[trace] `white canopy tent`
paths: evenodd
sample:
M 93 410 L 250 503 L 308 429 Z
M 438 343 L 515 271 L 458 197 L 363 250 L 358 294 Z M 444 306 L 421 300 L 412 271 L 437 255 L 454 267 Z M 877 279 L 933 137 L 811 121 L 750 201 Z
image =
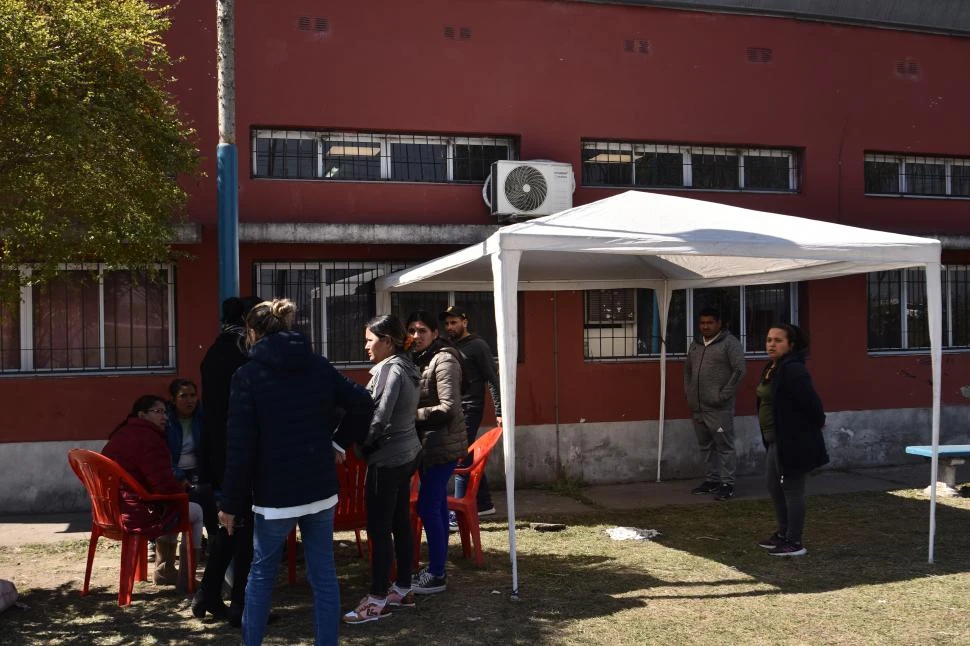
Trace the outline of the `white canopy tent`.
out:
M 800 281 L 918 266 L 926 268 L 932 371 L 932 440 L 931 481 L 936 482 L 938 466 L 942 326 L 941 315 L 940 244 L 937 240 L 887 233 L 647 192 L 631 191 L 595 202 L 500 229 L 485 241 L 414 267 L 377 280 L 379 310 L 390 311 L 389 291 L 493 291 L 503 403 L 504 450 L 513 595 L 518 591 L 514 501 L 517 338 L 517 290 L 570 290 L 648 288 L 655 290 L 659 303 L 661 338 L 665 338 L 670 295 L 674 289 Z M 658 477 L 663 446 L 666 379 L 666 348 L 661 342 Z M 932 489 L 929 528 L 929 562 L 933 562 L 936 493 Z

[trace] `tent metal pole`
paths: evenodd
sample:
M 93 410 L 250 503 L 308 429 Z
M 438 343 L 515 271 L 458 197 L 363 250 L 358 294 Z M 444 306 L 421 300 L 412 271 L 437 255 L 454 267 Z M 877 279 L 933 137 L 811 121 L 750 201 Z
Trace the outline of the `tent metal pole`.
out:
M 499 237 L 498 251 L 490 255 L 494 289 L 493 293 L 499 358 L 499 377 L 502 396 L 503 447 L 508 515 L 508 529 L 509 551 L 512 570 L 512 600 L 518 600 L 519 594 L 515 521 L 515 434 L 518 333 L 517 293 L 519 265 L 522 252 L 501 249 L 501 237 Z
M 942 372 L 941 366 L 942 360 L 942 308 L 941 263 L 928 263 L 926 267 L 926 278 L 929 330 L 931 349 L 932 418 L 931 423 L 932 442 L 930 507 L 928 560 L 930 564 L 934 563 L 937 489 L 939 454 L 941 380 Z
M 664 281 L 662 290 L 657 300 L 659 312 L 660 330 L 660 392 L 658 426 L 657 471 L 657 482 L 661 482 L 661 469 L 663 453 L 665 418 L 666 386 L 666 343 L 669 306 L 672 292 L 668 281 Z

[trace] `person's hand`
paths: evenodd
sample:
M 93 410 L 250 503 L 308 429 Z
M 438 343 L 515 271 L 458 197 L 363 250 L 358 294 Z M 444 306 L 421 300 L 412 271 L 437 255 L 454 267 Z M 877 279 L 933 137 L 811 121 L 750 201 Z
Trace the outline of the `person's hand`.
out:
M 502 426 L 502 417 L 500 416 L 496 416 L 496 425 L 500 427 Z
M 219 510 L 218 514 L 218 518 L 221 526 L 225 528 L 228 535 L 231 536 L 233 535 L 234 525 L 234 515 Z
M 191 490 L 193 485 L 192 485 L 191 481 L 187 479 L 183 479 L 182 484 L 184 489 L 187 491 Z
M 343 464 L 346 460 L 346 454 L 343 452 L 334 450 L 335 465 L 339 465 Z

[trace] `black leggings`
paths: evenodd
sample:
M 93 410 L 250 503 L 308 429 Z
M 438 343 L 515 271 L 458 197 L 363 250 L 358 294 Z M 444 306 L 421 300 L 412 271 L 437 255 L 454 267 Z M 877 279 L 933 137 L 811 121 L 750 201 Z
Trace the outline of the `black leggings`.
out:
M 789 542 L 801 543 L 805 521 L 806 511 L 805 489 L 806 473 L 787 474 L 781 475 L 776 443 L 770 443 L 768 447 L 766 465 L 766 484 L 773 503 L 778 526 L 779 535 L 786 537 Z
M 416 460 L 405 465 L 394 467 L 368 467 L 365 485 L 367 509 L 367 532 L 372 550 L 371 570 L 372 576 L 370 594 L 382 598 L 388 591 L 392 566 L 395 557 L 397 562 L 397 585 L 404 590 L 411 588 L 411 579 L 413 543 L 410 520 L 410 479 L 416 468 Z

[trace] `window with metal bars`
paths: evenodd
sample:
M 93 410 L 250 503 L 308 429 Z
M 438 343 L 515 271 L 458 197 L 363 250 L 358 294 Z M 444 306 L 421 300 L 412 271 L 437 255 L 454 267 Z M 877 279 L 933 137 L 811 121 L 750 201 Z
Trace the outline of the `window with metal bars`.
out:
M 493 162 L 517 158 L 512 136 L 472 137 L 452 135 L 390 134 L 383 133 L 254 129 L 252 133 L 252 173 L 255 178 L 281 178 L 360 181 L 384 181 L 454 183 L 483 183 L 488 176 Z
M 0 302 L 0 374 L 19 373 L 99 372 L 171 370 L 175 365 L 174 303 L 174 272 L 171 266 L 159 267 L 157 272 L 108 269 L 100 265 L 67 266 L 54 278 L 42 284 L 22 288 L 19 303 Z
M 335 363 L 348 364 L 369 363 L 364 348 L 364 325 L 376 314 L 375 279 L 407 267 L 405 262 L 322 261 L 293 263 L 259 263 L 254 267 L 256 294 L 262 299 L 289 298 L 297 304 L 295 327 L 310 339 L 315 351 Z M 468 313 L 470 330 L 481 336 L 497 355 L 493 292 L 447 292 L 392 292 L 391 297 L 392 313 L 404 322 L 409 314 L 418 310 L 429 311 L 435 318 L 451 305 L 460 304 Z
M 866 194 L 875 195 L 929 196 L 933 197 L 970 198 L 970 158 L 931 156 L 919 156 L 877 153 L 866 153 L 864 163 L 864 189 Z
M 582 144 L 583 184 L 587 186 L 636 186 L 648 188 L 673 188 L 739 191 L 795 192 L 799 190 L 799 151 L 791 149 L 740 148 L 721 146 L 697 146 L 693 145 L 584 140 Z
M 706 308 L 714 308 L 720 312 L 723 326 L 739 337 L 747 353 L 764 353 L 764 339 L 772 324 L 796 321 L 797 308 L 796 283 L 781 283 L 755 286 L 675 290 L 672 295 L 668 316 L 666 351 L 668 355 L 685 354 L 695 334 L 697 313 Z M 639 357 L 659 357 L 661 342 L 660 315 L 655 293 L 649 289 L 621 289 L 617 290 L 589 290 L 585 292 L 585 358 L 593 360 L 615 360 Z
M 930 348 L 925 269 L 916 268 L 867 274 L 868 317 L 868 350 L 875 351 L 926 350 Z M 944 348 L 970 348 L 970 265 L 944 265 L 941 271 L 943 305 L 942 320 Z

